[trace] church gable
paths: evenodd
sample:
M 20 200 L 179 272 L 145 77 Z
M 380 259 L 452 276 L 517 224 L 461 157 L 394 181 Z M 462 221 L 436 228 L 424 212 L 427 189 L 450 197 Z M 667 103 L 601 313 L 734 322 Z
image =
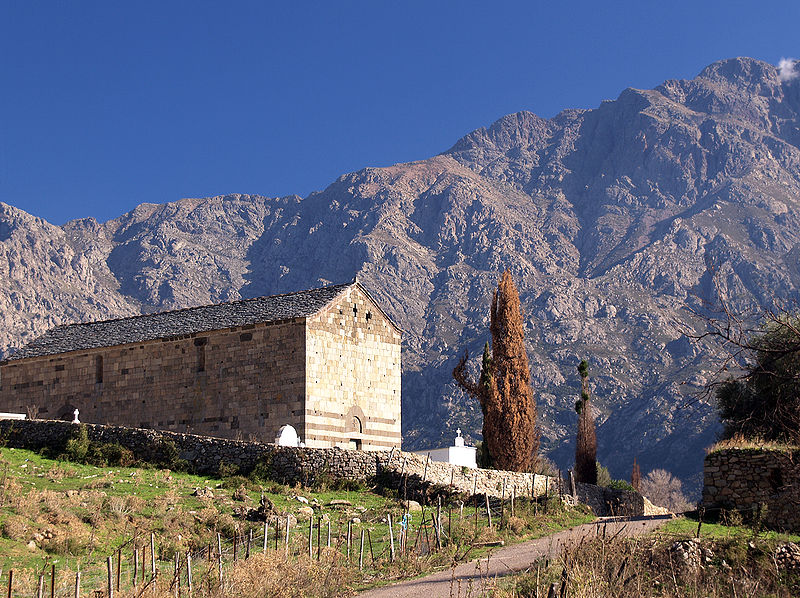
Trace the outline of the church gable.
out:
M 328 446 L 332 444 L 345 447 L 369 449 L 389 448 L 400 444 L 400 397 L 401 365 L 400 360 L 401 332 L 360 284 L 355 283 L 334 298 L 323 310 L 307 319 L 306 330 L 306 435 L 308 446 Z

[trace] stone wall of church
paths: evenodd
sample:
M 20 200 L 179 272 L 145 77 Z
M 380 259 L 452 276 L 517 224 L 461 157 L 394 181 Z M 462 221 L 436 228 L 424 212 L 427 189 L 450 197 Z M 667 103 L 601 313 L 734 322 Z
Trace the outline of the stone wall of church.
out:
M 308 447 L 334 446 L 378 450 L 401 446 L 401 333 L 357 286 L 353 286 L 322 311 L 307 320 L 306 397 L 306 427 L 304 435 Z
M 289 423 L 302 433 L 305 423 L 304 403 L 306 324 L 301 320 L 262 324 L 193 335 L 8 362 L 3 366 L 0 390 L 0 411 L 25 413 L 32 410 L 42 419 L 71 419 L 73 410 L 78 408 L 82 421 L 142 428 L 153 428 L 225 437 L 272 441 L 281 425 Z

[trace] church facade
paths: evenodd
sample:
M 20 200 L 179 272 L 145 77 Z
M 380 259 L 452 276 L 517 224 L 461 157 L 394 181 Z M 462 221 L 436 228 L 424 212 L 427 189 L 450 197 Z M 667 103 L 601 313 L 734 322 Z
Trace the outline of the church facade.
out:
M 112 320 L 57 326 L 0 363 L 0 411 L 34 413 L 38 418 L 71 419 L 76 408 L 82 421 L 272 442 L 283 425 L 292 425 L 307 446 L 384 450 L 401 444 L 401 332 L 359 282 L 293 293 Z

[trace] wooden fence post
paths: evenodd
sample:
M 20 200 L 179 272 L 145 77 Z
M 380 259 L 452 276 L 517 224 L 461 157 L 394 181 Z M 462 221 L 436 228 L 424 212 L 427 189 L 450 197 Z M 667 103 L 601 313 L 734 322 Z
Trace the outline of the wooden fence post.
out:
M 45 598 L 43 597 L 44 585 L 44 574 L 42 573 L 39 577 L 38 583 L 37 594 L 36 593 L 37 598 Z
M 289 527 L 290 523 L 289 516 L 288 514 L 286 519 L 285 540 L 285 555 L 288 559 L 289 553 Z
M 113 590 L 114 592 L 113 583 L 113 557 L 108 555 L 107 560 L 107 594 L 108 598 L 113 598 Z
M 437 498 L 437 503 L 436 526 L 436 538 L 437 548 L 441 549 L 441 494 Z
M 218 566 L 219 584 L 222 588 L 223 580 L 223 566 L 222 553 L 221 534 L 217 532 L 217 545 L 218 549 L 217 562 Z
M 251 527 L 249 530 L 247 545 L 246 552 L 246 559 L 249 559 L 250 557 L 251 546 L 253 538 L 253 531 Z
M 321 515 L 318 519 L 317 532 L 317 560 L 319 561 L 321 557 L 321 542 L 322 520 Z M 313 516 L 312 519 L 313 522 Z
M 391 561 L 394 562 L 395 558 L 395 549 L 393 533 L 392 521 L 390 512 L 387 516 L 389 526 L 390 544 L 391 557 Z
M 137 588 L 137 577 L 139 569 L 139 551 L 135 544 L 134 546 L 133 553 L 133 573 L 132 584 L 134 589 Z
M 369 544 L 371 559 L 373 567 L 374 569 L 375 565 L 375 560 L 373 548 L 371 540 L 371 534 L 369 529 L 367 529 L 367 536 Z
M 503 479 L 502 485 L 501 498 L 501 514 L 500 529 L 503 529 L 504 525 L 504 509 L 505 497 L 506 483 L 506 479 Z
M 50 598 L 54 598 L 55 596 L 56 574 L 56 568 L 55 564 L 51 564 L 51 587 Z
M 479 508 L 477 494 L 477 479 L 478 475 L 476 471 L 473 483 L 473 488 L 472 497 L 475 504 L 475 514 L 474 535 L 477 536 L 478 530 L 478 512 Z
M 512 487 L 511 502 L 511 517 L 515 517 L 515 505 L 516 489 L 516 485 L 515 483 Z
M 359 570 L 363 570 L 363 564 L 364 542 L 364 538 L 365 532 L 363 528 L 361 530 L 360 538 L 360 542 L 359 565 Z
M 187 551 L 186 555 L 187 571 L 187 582 L 188 590 L 190 597 L 192 594 L 192 562 L 191 553 Z
M 150 541 L 150 547 L 151 553 L 150 551 L 151 561 L 151 569 L 152 579 L 155 579 L 157 575 L 156 562 L 155 544 L 154 533 L 151 532 Z
M 352 521 L 349 520 L 348 523 L 346 541 L 346 553 L 349 562 L 351 559 L 351 543 L 352 525 Z
M 452 505 L 448 505 L 448 532 L 447 537 L 448 545 L 450 544 L 452 537 Z
M 486 501 L 486 507 L 488 524 L 489 528 L 492 528 L 492 524 L 491 511 L 489 498 L 488 493 L 485 495 Z
M 313 537 L 314 521 L 314 517 L 312 513 L 309 522 L 308 547 L 309 558 L 313 560 Z
M 7 594 L 7 598 L 11 598 L 12 594 L 13 580 L 13 569 L 9 569 L 8 578 Z
M 267 552 L 268 540 L 268 521 L 265 519 L 264 525 L 264 529 L 263 546 L 262 552 L 265 553 Z
M 76 574 L 74 590 L 74 597 L 72 598 L 80 598 L 80 585 L 81 573 L 79 570 Z
M 545 494 L 544 511 L 546 515 L 548 511 L 548 507 L 547 505 L 549 498 L 549 481 L 550 477 L 548 475 L 546 478 L 545 490 Z
M 115 585 L 115 589 L 118 593 L 120 590 L 120 585 L 122 557 L 122 548 L 119 548 L 117 552 L 117 565 Z
M 705 508 L 701 506 L 698 510 L 698 525 L 695 537 L 699 539 L 701 530 L 701 528 L 703 521 L 703 517 L 705 512 Z
M 172 584 L 174 595 L 177 598 L 180 596 L 180 553 L 176 551 L 175 555 L 174 568 L 174 575 Z

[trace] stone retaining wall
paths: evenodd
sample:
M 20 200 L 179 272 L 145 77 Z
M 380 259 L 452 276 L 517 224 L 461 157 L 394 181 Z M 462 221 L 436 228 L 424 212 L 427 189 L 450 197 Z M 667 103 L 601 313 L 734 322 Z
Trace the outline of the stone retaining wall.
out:
M 713 452 L 706 456 L 704 464 L 704 483 L 702 505 L 707 509 L 723 509 L 740 511 L 747 517 L 756 517 L 763 508 L 764 524 L 774 529 L 796 532 L 800 531 L 800 467 L 798 461 L 800 451 L 796 452 L 760 449 L 727 449 Z
M 474 469 L 433 461 L 420 454 L 400 451 L 361 451 L 336 448 L 303 448 L 283 447 L 251 441 L 241 441 L 165 431 L 93 424 L 81 424 L 86 426 L 88 438 L 93 441 L 118 444 L 128 449 L 141 461 L 160 462 L 167 453 L 177 451 L 178 457 L 188 462 L 190 469 L 199 474 L 218 475 L 222 464 L 229 472 L 233 467 L 241 474 L 248 474 L 260 461 L 272 479 L 286 483 L 312 483 L 326 477 L 379 482 L 385 486 L 398 489 L 407 486 L 410 494 L 451 485 L 455 492 L 510 498 L 512 492 L 518 497 L 542 496 L 547 492 L 556 494 L 559 490 L 557 478 L 534 474 L 485 469 Z M 61 447 L 76 429 L 76 424 L 55 420 L 0 420 L 0 434 L 8 446 L 35 450 Z M 598 516 L 617 514 L 635 516 L 645 514 L 645 503 L 640 494 L 581 484 L 577 484 L 578 500 L 590 506 Z
M 273 480 L 289 483 L 313 481 L 322 475 L 361 480 L 371 479 L 377 474 L 379 458 L 387 458 L 389 452 L 374 452 L 354 451 L 337 448 L 322 448 L 318 449 L 283 447 L 251 441 L 241 441 L 156 430 L 94 424 L 81 424 L 86 426 L 89 439 L 93 441 L 118 444 L 132 451 L 136 458 L 150 462 L 159 462 L 165 455 L 164 443 L 173 443 L 179 458 L 188 462 L 191 470 L 199 474 L 214 475 L 219 473 L 221 463 L 230 471 L 232 467 L 242 474 L 250 473 L 260 460 L 264 461 Z M 37 450 L 48 447 L 61 447 L 76 428 L 75 424 L 54 420 L 26 420 L 20 421 L 0 420 L 0 435 L 7 438 L 8 446 Z

